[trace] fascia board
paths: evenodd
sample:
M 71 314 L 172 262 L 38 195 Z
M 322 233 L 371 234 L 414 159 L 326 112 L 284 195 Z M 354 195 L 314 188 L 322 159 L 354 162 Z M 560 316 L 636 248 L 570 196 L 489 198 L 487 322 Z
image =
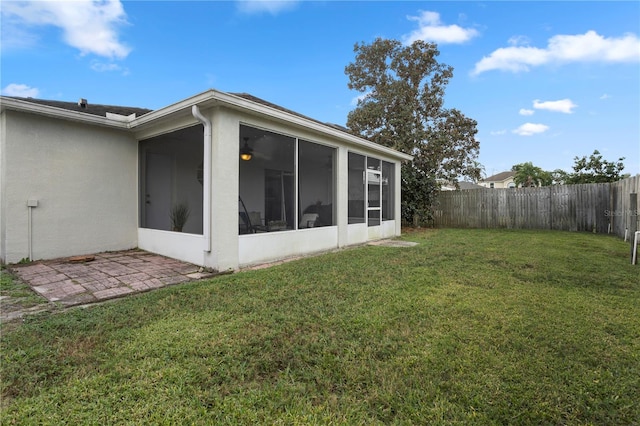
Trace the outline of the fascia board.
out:
M 128 123 L 109 119 L 108 118 L 81 112 L 72 111 L 50 106 L 31 103 L 27 101 L 25 101 L 3 97 L 1 99 L 1 111 L 10 110 L 30 113 L 60 119 L 121 129 L 129 129 Z

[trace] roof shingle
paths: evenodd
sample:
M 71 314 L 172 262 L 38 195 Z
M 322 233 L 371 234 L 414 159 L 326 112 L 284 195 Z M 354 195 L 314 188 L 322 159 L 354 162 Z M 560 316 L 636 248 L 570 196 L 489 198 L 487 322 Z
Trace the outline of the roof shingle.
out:
M 506 171 L 504 172 L 498 173 L 488 177 L 483 180 L 485 182 L 496 182 L 503 181 L 509 178 L 514 176 L 515 172 L 513 171 Z
M 135 113 L 137 117 L 153 111 L 149 109 L 134 107 L 118 106 L 95 104 L 87 103 L 85 107 L 79 105 L 79 103 L 29 98 L 18 97 L 8 97 L 10 98 L 32 103 L 42 105 L 54 107 L 99 116 L 105 117 L 107 112 L 127 116 Z

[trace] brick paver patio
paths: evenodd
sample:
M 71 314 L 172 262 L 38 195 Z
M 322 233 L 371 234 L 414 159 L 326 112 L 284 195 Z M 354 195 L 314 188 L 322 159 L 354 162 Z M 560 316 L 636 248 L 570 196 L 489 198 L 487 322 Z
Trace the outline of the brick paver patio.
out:
M 82 258 L 66 258 L 47 261 L 42 261 L 24 265 L 14 265 L 11 269 L 17 276 L 50 302 L 55 302 L 64 306 L 71 306 L 99 301 L 201 278 L 211 275 L 201 272 L 198 266 L 139 250 L 100 253 Z
M 40 295 L 59 306 L 67 307 L 92 303 L 188 281 L 211 277 L 219 273 L 202 271 L 198 266 L 140 250 L 135 249 L 123 251 L 102 253 L 76 258 L 65 258 L 12 265 L 8 268 L 21 280 L 29 285 Z M 5 296 L 0 296 L 0 323 L 43 310 L 44 305 L 22 308 Z M 371 245 L 385 245 L 397 247 L 409 247 L 418 243 L 389 240 L 382 240 L 367 243 Z M 245 269 L 261 269 L 301 258 L 297 256 L 272 262 L 250 266 Z

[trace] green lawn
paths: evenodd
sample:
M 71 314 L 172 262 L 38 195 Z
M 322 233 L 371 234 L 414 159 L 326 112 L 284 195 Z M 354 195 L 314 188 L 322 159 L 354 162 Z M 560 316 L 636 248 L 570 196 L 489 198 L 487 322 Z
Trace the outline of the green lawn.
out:
M 10 303 L 17 306 L 28 307 L 46 303 L 46 299 L 40 296 L 30 289 L 29 286 L 13 279 L 13 276 L 5 269 L 4 265 L 0 265 L 0 297 L 2 297 L 4 302 Z
M 407 233 L 403 239 L 419 242 L 417 247 L 401 248 L 365 246 L 283 264 L 279 266 L 171 287 L 88 308 L 32 317 L 22 325 L 2 334 L 2 424 L 379 424 L 525 424 L 614 425 L 639 424 L 640 415 L 640 267 L 629 265 L 629 245 L 613 237 L 583 233 L 476 230 L 430 230 Z

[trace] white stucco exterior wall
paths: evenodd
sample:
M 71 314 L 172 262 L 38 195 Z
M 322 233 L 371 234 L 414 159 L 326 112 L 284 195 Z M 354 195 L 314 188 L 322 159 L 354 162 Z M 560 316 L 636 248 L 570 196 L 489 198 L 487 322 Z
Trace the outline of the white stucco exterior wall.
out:
M 137 247 L 137 194 L 138 190 L 137 161 L 138 144 L 135 138 L 126 131 L 50 118 L 27 113 L 5 110 L 2 123 L 1 184 L 2 189 L 1 216 L 2 260 L 7 263 L 17 262 L 29 256 L 27 199 L 38 200 L 38 206 L 32 210 L 32 251 L 34 260 Z
M 4 198 L 3 194 L 6 192 L 4 185 L 5 180 L 4 175 L 6 168 L 4 163 L 6 156 L 4 152 L 6 148 L 6 115 L 4 112 L 0 114 L 0 263 L 5 261 L 6 243 L 5 233 L 6 227 L 5 223 Z
M 342 146 L 337 151 L 337 156 L 336 163 L 337 167 L 336 174 L 336 196 L 337 204 L 336 209 L 337 219 L 336 224 L 338 228 L 338 238 L 337 243 L 338 247 L 343 247 L 349 245 L 348 226 L 348 200 L 349 196 L 348 191 L 348 151 L 346 147 Z

